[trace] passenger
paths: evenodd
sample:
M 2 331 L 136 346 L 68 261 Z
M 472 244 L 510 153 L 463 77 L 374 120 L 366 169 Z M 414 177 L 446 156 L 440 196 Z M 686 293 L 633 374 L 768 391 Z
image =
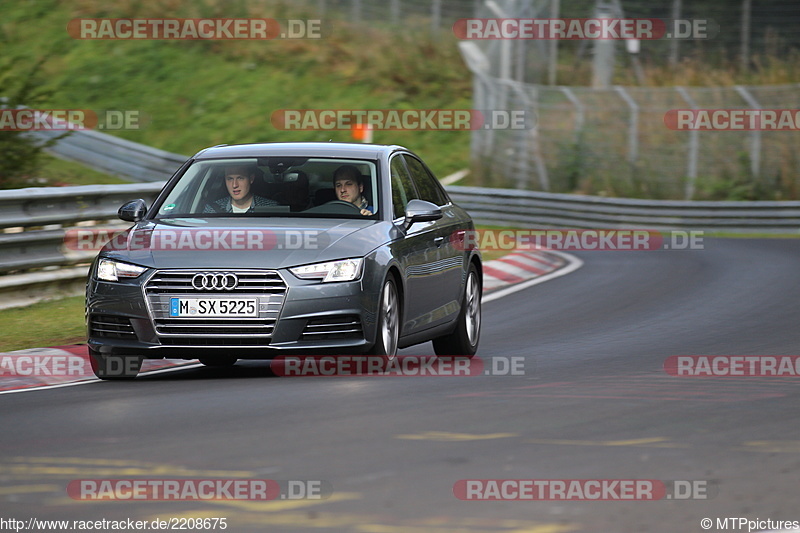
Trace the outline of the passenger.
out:
M 204 213 L 220 212 L 225 213 L 243 213 L 252 212 L 255 207 L 272 206 L 279 205 L 275 200 L 254 195 L 252 191 L 252 185 L 255 180 L 256 168 L 251 166 L 241 165 L 225 167 L 225 175 L 224 180 L 229 195 L 205 206 Z
M 374 207 L 370 205 L 367 200 L 363 195 L 364 187 L 363 177 L 358 169 L 352 165 L 342 165 L 333 174 L 334 188 L 338 200 L 344 201 L 354 204 L 360 209 L 360 213 L 365 216 L 372 215 L 375 211 Z

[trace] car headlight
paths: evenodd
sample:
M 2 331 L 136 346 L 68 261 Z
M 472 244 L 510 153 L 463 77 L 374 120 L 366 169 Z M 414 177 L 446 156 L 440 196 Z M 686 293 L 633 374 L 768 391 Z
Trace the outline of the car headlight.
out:
M 363 258 L 348 259 L 307 265 L 288 269 L 296 276 L 302 279 L 316 279 L 326 282 L 331 282 L 352 281 L 359 278 L 362 272 Z
M 122 262 L 116 261 L 109 259 L 101 259 L 98 264 L 97 271 L 97 275 L 98 279 L 106 281 L 117 281 L 121 278 L 135 278 L 147 270 L 147 268 Z

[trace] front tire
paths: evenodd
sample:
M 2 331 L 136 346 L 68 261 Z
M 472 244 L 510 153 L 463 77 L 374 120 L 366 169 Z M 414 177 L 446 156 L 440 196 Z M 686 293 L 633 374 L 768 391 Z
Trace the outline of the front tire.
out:
M 131 355 L 105 355 L 91 348 L 89 350 L 89 358 L 92 369 L 96 377 L 103 380 L 130 380 L 136 378 L 141 368 L 143 357 Z
M 392 360 L 397 356 L 399 334 L 400 328 L 400 304 L 395 282 L 391 275 L 384 282 L 381 292 L 381 296 L 379 304 L 378 321 L 376 336 L 376 341 L 369 353 L 370 355 L 383 356 L 387 361 Z
M 463 301 L 456 328 L 451 334 L 440 337 L 433 340 L 434 351 L 439 356 L 458 356 L 473 357 L 477 351 L 480 337 L 481 317 L 481 285 L 479 275 L 475 265 L 471 264 L 468 272 Z

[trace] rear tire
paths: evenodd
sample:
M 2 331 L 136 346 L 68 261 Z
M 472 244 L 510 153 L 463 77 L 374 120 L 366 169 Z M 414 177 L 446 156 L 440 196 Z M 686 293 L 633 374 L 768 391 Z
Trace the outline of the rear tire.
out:
M 468 272 L 463 301 L 456 328 L 452 333 L 433 340 L 434 351 L 439 356 L 462 356 L 471 358 L 476 354 L 480 338 L 481 316 L 481 284 L 476 266 L 471 264 Z
M 89 358 L 92 369 L 96 377 L 103 380 L 132 380 L 139 374 L 144 357 L 132 355 L 105 355 L 91 348 L 89 350 Z

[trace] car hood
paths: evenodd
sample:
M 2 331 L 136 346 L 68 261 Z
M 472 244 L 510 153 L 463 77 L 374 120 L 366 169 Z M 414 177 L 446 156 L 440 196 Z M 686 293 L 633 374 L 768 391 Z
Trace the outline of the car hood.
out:
M 399 230 L 390 222 L 370 220 L 350 219 L 242 218 L 175 219 L 141 222 L 114 237 L 100 252 L 103 256 L 151 268 L 264 268 L 277 269 L 323 261 L 364 256 L 379 246 L 396 238 Z

